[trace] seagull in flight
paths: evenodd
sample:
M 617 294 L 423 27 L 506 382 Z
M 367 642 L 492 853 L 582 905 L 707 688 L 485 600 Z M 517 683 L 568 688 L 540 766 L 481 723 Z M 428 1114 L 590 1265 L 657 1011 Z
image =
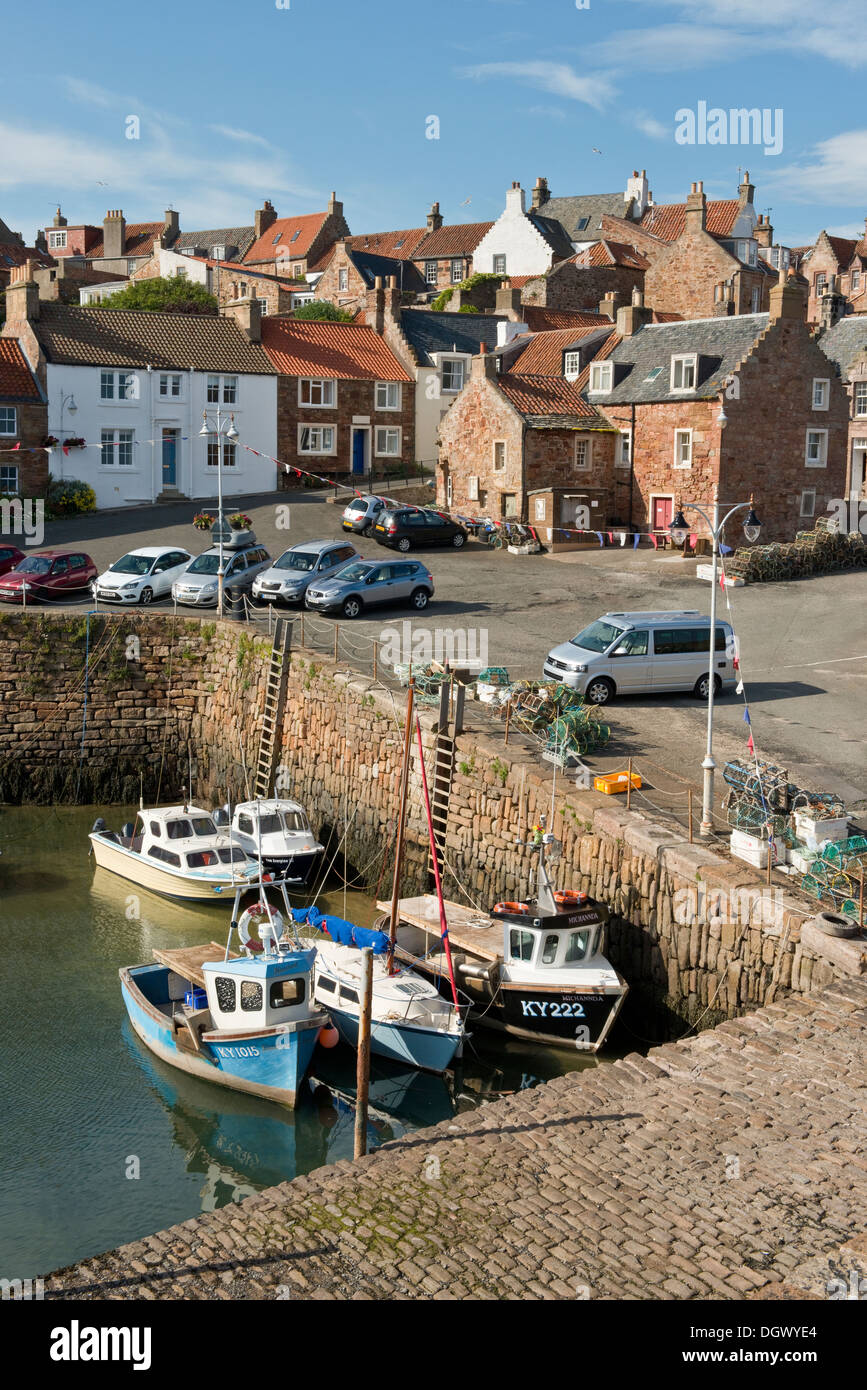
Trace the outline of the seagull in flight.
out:
M 466 206 L 470 204 L 472 200 L 471 201 L 471 197 L 469 197 L 461 203 L 460 206 Z
M 596 147 L 592 147 L 592 152 L 602 155 L 603 152 L 597 148 Z

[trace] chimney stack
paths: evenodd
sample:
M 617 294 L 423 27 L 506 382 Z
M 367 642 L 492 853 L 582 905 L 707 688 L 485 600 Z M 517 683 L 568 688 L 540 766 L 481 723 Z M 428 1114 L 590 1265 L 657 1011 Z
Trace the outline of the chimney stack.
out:
M 336 191 L 332 191 L 330 197 L 327 210 L 329 216 L 335 217 L 343 219 L 343 202 L 336 199 Z
M 259 299 L 251 296 L 245 299 L 226 304 L 221 310 L 222 315 L 233 318 L 251 343 L 261 343 L 261 304 Z
M 104 232 L 103 239 L 103 258 L 107 260 L 123 259 L 125 252 L 126 230 L 125 219 L 122 210 L 108 210 L 103 225 Z
M 756 225 L 753 231 L 753 235 L 759 246 L 763 248 L 768 248 L 772 245 L 773 233 L 773 228 L 768 219 L 765 218 L 764 214 L 760 214 Z
M 66 227 L 68 225 L 66 217 L 62 215 L 60 207 L 58 205 L 53 221 L 53 227 L 58 228 Z
M 652 321 L 652 310 L 643 304 L 643 292 L 636 287 L 632 293 L 632 303 L 617 310 L 616 321 L 617 332 L 622 337 L 631 337 L 644 326 Z
M 618 310 L 629 303 L 629 298 L 623 290 L 608 291 L 598 305 L 598 309 L 601 314 L 606 315 L 614 323 Z
M 522 320 L 521 303 L 521 289 L 512 287 L 510 279 L 506 279 L 496 293 L 494 312 L 498 315 L 503 315 L 514 322 Z
M 834 326 L 845 314 L 847 303 L 846 297 L 839 291 L 839 280 L 837 276 L 832 275 L 824 294 L 819 299 L 819 310 L 820 326 L 823 331 Z
M 376 334 L 382 336 L 387 325 L 395 325 L 398 319 L 400 300 L 400 293 L 395 276 L 389 276 L 387 286 L 381 276 L 376 276 L 373 288 L 367 291 L 366 300 L 366 321 Z
M 753 204 L 754 190 L 754 186 L 749 180 L 749 170 L 744 171 L 744 181 L 739 185 L 738 189 L 739 201 L 742 207 Z
M 769 294 L 769 322 L 785 319 L 802 321 L 805 319 L 806 307 L 803 295 L 796 282 L 792 270 L 788 275 L 781 265 L 777 282 L 771 287 Z M 845 306 L 845 299 L 835 293 L 833 297 L 839 299 L 841 305 Z M 824 323 L 825 305 L 821 300 L 821 311 Z M 833 296 L 827 296 L 830 300 Z
M 513 216 L 522 215 L 525 213 L 525 194 L 519 182 L 513 181 L 511 187 L 507 192 L 506 197 L 506 211 L 511 212 Z
M 703 189 L 703 182 L 692 183 L 690 193 L 686 201 L 685 220 L 685 229 L 688 235 L 695 235 L 706 230 L 706 199 Z
M 550 199 L 550 193 L 547 180 L 544 176 L 538 176 L 532 192 L 532 210 L 540 210 Z
M 256 240 L 260 237 L 272 226 L 276 219 L 277 215 L 273 206 L 269 200 L 265 200 L 262 209 L 256 211 L 254 215 L 254 227 Z
M 443 224 L 443 219 L 440 213 L 440 206 L 438 201 L 432 204 L 426 220 L 428 232 L 433 232 L 439 230 Z
M 471 376 L 472 380 L 496 379 L 498 375 L 498 360 L 496 355 L 488 352 L 486 344 L 481 342 L 479 353 L 473 357 L 471 365 Z
M 34 263 L 29 258 L 23 266 L 13 267 L 10 273 L 10 281 L 5 294 L 5 308 L 6 318 L 2 330 L 2 337 L 17 339 L 32 369 L 38 376 L 44 388 L 46 375 L 44 354 L 32 324 L 40 317 L 40 302 L 39 291 L 34 274 Z

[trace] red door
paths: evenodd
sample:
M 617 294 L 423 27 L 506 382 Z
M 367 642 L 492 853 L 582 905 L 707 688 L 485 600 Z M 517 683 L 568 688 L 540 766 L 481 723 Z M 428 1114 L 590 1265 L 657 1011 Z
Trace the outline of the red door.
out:
M 673 517 L 673 499 L 669 497 L 653 497 L 652 502 L 652 525 L 651 529 L 655 532 L 662 531 L 668 531 Z

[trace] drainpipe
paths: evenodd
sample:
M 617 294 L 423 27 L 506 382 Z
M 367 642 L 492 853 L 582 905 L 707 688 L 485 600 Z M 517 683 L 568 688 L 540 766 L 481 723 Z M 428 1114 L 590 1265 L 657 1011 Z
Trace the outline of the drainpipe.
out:
M 157 446 L 154 429 L 153 390 L 153 364 L 147 364 L 150 426 L 150 437 L 154 442 L 152 446 L 152 503 L 156 502 L 156 482 Z
M 631 532 L 633 521 L 633 498 L 634 476 L 635 442 L 635 405 L 633 401 L 631 405 L 631 428 L 630 451 L 629 488 L 629 500 L 628 525 Z

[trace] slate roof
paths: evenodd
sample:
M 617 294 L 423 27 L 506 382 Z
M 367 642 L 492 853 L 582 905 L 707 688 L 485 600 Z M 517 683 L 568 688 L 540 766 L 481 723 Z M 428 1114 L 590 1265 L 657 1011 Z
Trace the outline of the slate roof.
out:
M 0 338 L 0 399 L 7 402 L 39 402 L 44 399 L 17 339 L 13 338 Z
M 818 345 L 840 371 L 842 378 L 846 379 L 850 368 L 855 358 L 867 351 L 867 315 L 858 315 L 844 318 L 831 328 L 822 333 L 817 340 Z
M 250 342 L 233 318 L 218 316 L 166 314 L 92 307 L 77 307 L 48 301 L 40 303 L 40 315 L 32 325 L 50 363 L 108 367 L 153 367 L 200 371 L 274 375 L 274 369 L 262 346 Z
M 268 317 L 262 321 L 263 346 L 275 368 L 282 374 L 293 376 L 320 376 L 326 378 L 411 382 L 412 377 L 390 350 L 382 338 L 366 325 L 358 323 L 338 323 L 327 321 L 301 321 L 289 318 Z
M 594 393 L 592 399 L 603 411 L 606 404 L 696 400 L 712 398 L 722 390 L 726 378 L 751 349 L 768 324 L 770 315 L 766 313 L 647 325 L 630 337 L 626 337 L 608 354 L 613 362 L 624 366 L 622 376 L 609 394 Z M 670 387 L 670 362 L 672 355 L 698 354 L 697 389 L 693 392 L 671 392 Z M 655 368 L 662 368 L 652 380 L 646 380 Z
M 165 222 L 161 221 L 151 223 L 127 223 L 125 229 L 125 243 L 121 255 L 127 257 L 143 257 L 151 255 L 154 249 L 154 243 L 158 241 L 165 227 Z M 105 257 L 104 242 L 101 238 L 85 253 L 88 260 Z
M 686 203 L 654 205 L 645 210 L 639 224 L 642 229 L 665 241 L 675 241 L 682 233 L 685 226 Z M 739 199 L 722 200 L 707 200 L 706 205 L 706 232 L 715 237 L 729 237 L 741 210 Z
M 261 263 L 274 261 L 278 258 L 290 260 L 294 257 L 304 258 L 328 215 L 325 211 L 277 219 L 259 238 L 253 241 L 243 259 L 245 263 Z
M 634 200 L 625 198 L 622 192 L 604 194 L 557 197 L 548 199 L 539 210 L 544 216 L 557 220 L 572 241 L 593 240 L 601 227 L 601 217 L 606 214 L 622 218 L 628 217 Z
M 478 355 L 482 341 L 489 352 L 497 346 L 497 325 L 505 320 L 503 316 L 479 314 L 435 313 L 423 310 L 403 309 L 400 314 L 404 334 L 422 365 L 433 365 L 432 353 L 456 353 Z
M 420 288 L 423 282 L 414 266 L 407 266 L 404 261 L 393 257 L 387 257 L 352 248 L 347 248 L 347 255 L 361 276 L 366 286 L 372 288 L 377 277 L 382 277 L 385 282 L 391 276 L 396 277 L 399 288 Z
M 345 238 L 347 247 L 404 260 L 412 260 L 421 241 L 429 234 L 426 226 L 420 228 L 355 235 Z
M 496 386 L 531 426 L 539 427 L 573 426 L 583 428 L 612 429 L 611 425 L 586 401 L 575 383 L 567 382 L 564 378 L 507 373 L 496 377 Z
M 542 235 L 556 256 L 562 259 L 566 259 L 573 255 L 574 251 L 571 239 L 559 221 L 545 212 L 528 211 L 526 215 L 531 223 Z
M 169 249 L 176 252 L 182 252 L 186 248 L 202 253 L 208 257 L 212 257 L 214 246 L 222 245 L 227 248 L 237 248 L 232 257 L 233 261 L 242 260 L 256 239 L 254 226 L 239 227 L 181 233 Z
M 493 222 L 474 223 L 445 225 L 427 235 L 417 247 L 413 259 L 433 259 L 450 257 L 471 256 L 482 239 L 493 226 Z
M 563 377 L 563 354 L 573 348 L 578 348 L 589 339 L 605 333 L 611 326 L 607 319 L 592 327 L 576 328 L 524 335 L 513 340 L 508 346 L 515 350 L 516 344 L 518 349 L 514 356 L 510 356 L 510 371 L 523 375 Z

